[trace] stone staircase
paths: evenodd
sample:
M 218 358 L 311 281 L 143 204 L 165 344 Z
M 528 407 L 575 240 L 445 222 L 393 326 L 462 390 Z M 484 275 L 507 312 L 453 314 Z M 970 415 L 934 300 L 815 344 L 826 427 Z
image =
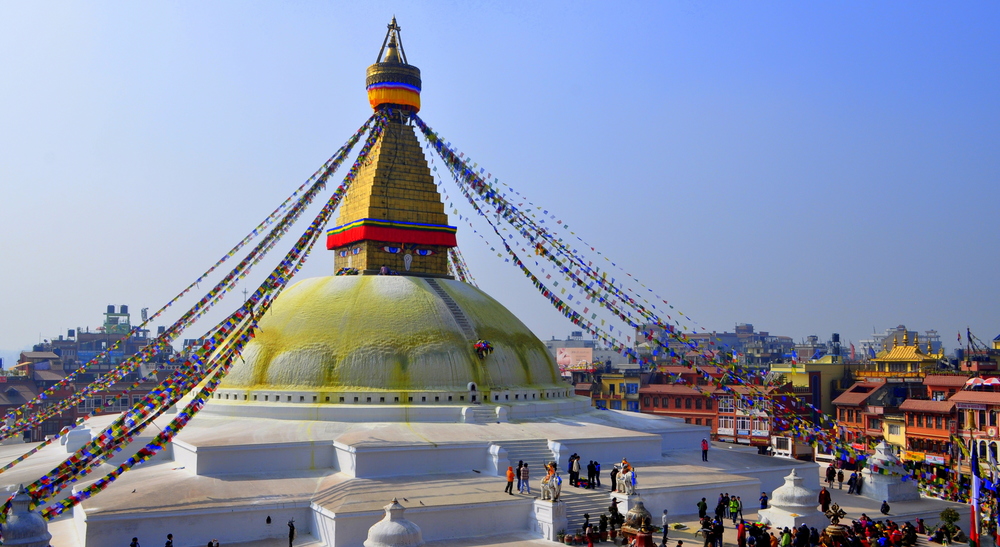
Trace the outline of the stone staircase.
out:
M 518 461 L 523 461 L 528 464 L 533 492 L 536 488 L 536 482 L 546 475 L 544 465 L 554 460 L 554 455 L 548 447 L 548 441 L 544 439 L 530 439 L 528 440 L 511 440 L 493 441 L 498 445 L 505 449 L 512 466 L 516 468 Z M 561 474 L 565 481 L 566 473 L 560 469 Z
M 442 300 L 445 303 L 451 314 L 467 339 L 472 340 L 477 339 L 476 333 L 467 317 L 462 310 L 454 300 L 440 285 L 437 279 L 433 278 L 425 278 L 426 282 L 430 287 Z
M 597 531 L 601 513 L 606 513 L 611 503 L 610 496 L 610 487 L 606 487 L 590 490 L 582 488 L 576 488 L 569 485 L 568 476 L 564 476 L 563 486 L 560 500 L 566 504 L 568 524 L 566 529 L 567 533 L 575 533 L 577 529 L 582 529 L 584 520 L 583 514 L 590 514 L 590 522 Z
M 496 422 L 497 418 L 495 407 L 489 406 L 485 407 L 479 406 L 466 407 L 465 423 L 478 423 L 483 424 Z

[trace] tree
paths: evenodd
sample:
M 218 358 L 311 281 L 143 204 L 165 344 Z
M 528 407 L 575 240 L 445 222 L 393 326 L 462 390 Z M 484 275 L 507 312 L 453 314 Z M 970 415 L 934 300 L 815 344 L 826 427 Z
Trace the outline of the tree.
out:
M 953 508 L 950 507 L 943 510 L 939 515 L 947 537 L 948 537 L 949 541 L 953 538 L 956 530 L 955 525 L 961 518 L 958 512 Z

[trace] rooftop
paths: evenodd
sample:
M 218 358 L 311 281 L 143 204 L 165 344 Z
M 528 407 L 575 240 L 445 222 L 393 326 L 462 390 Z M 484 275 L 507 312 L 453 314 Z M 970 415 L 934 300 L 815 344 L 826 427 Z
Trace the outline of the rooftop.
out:
M 956 404 L 951 400 L 944 401 L 939 401 L 912 399 L 908 399 L 899 406 L 900 411 L 920 412 L 950 413 Z

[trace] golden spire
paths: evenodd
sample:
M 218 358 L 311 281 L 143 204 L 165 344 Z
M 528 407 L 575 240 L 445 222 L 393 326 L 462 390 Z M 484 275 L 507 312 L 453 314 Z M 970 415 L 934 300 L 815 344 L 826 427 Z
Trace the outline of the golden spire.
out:
M 420 93 L 422 85 L 419 68 L 408 64 L 399 28 L 394 16 L 384 39 L 375 63 L 367 68 L 366 83 L 370 105 L 376 110 L 385 105 L 397 111 L 417 112 L 420 108 Z
M 915 332 L 914 339 L 914 347 L 916 348 L 916 352 L 920 354 L 919 342 L 919 338 L 918 340 L 919 335 Z
M 391 34 L 387 47 L 384 59 L 380 62 L 385 63 L 401 63 L 400 58 L 397 47 L 396 36 Z
M 932 354 L 932 344 L 930 339 L 928 339 L 926 347 L 926 350 L 928 355 Z
M 907 346 L 909 342 L 908 333 L 908 331 L 904 330 L 903 334 L 903 338 L 902 342 L 903 346 Z

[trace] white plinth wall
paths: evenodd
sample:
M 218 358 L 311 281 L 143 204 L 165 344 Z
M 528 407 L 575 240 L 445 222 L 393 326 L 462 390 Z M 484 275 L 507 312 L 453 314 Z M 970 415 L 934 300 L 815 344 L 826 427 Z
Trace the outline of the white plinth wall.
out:
M 539 500 L 534 501 L 533 513 L 531 517 L 532 525 L 532 529 L 539 534 L 542 538 L 552 541 L 557 541 L 557 534 L 561 531 L 565 531 L 568 525 L 566 506 L 563 501 Z

